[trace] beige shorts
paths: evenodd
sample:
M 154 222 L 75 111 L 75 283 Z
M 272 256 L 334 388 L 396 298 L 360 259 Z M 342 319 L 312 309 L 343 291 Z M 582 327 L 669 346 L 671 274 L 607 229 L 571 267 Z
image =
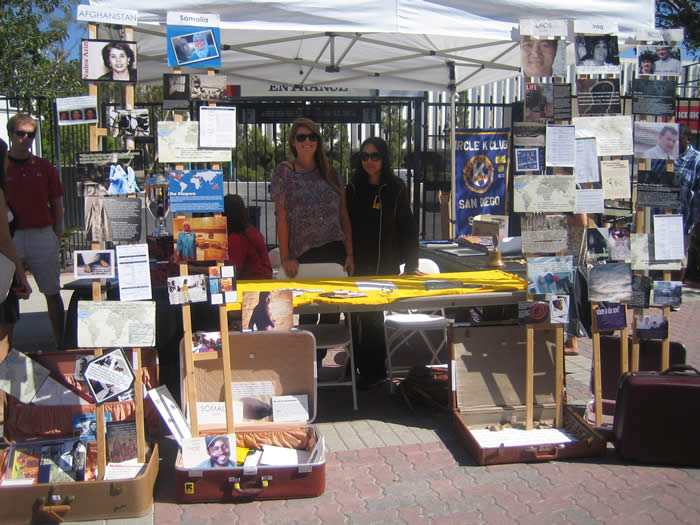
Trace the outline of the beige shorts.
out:
M 59 252 L 60 242 L 53 229 L 50 227 L 16 230 L 13 239 L 21 260 L 33 275 L 41 293 L 48 296 L 58 294 L 60 290 L 60 283 Z

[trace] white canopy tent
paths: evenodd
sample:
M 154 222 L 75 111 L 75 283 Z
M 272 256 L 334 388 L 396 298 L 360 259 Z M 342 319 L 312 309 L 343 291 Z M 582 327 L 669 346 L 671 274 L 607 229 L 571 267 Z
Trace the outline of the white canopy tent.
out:
M 138 44 L 140 81 L 155 81 L 169 71 L 166 58 L 166 12 L 217 13 L 221 18 L 222 71 L 233 84 L 262 83 L 398 90 L 462 90 L 517 75 L 519 71 L 518 26 L 520 19 L 564 19 L 617 23 L 621 39 L 630 39 L 638 28 L 654 28 L 654 0 L 569 0 L 565 2 L 550 0 L 501 0 L 497 2 L 466 0 L 227 0 L 153 0 L 145 4 L 137 0 L 89 0 L 92 6 L 139 10 L 139 24 L 134 31 Z
M 450 128 L 454 134 L 454 100 L 457 92 L 518 75 L 520 70 L 519 23 L 521 19 L 585 21 L 617 25 L 621 48 L 632 44 L 637 30 L 654 28 L 655 0 L 649 0 L 454 0 L 156 0 L 151 0 L 145 7 L 140 0 L 88 0 L 94 6 L 137 10 L 140 21 L 134 32 L 138 45 L 138 81 L 156 81 L 171 70 L 167 65 L 166 17 L 168 12 L 219 14 L 221 22 L 222 71 L 230 83 L 244 86 L 252 84 L 273 84 L 413 91 L 449 91 L 453 103 Z M 454 174 L 455 141 L 453 136 L 451 157 Z M 454 217 L 454 187 L 451 208 Z

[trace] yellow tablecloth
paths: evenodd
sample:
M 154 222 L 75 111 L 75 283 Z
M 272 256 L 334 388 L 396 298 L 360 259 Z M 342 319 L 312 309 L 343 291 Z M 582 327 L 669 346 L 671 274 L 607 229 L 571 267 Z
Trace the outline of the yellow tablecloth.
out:
M 397 300 L 410 298 L 446 295 L 487 293 L 492 292 L 521 291 L 526 289 L 526 281 L 514 275 L 498 270 L 489 270 L 438 274 L 422 276 L 407 275 L 395 276 L 383 276 L 315 279 L 283 280 L 238 281 L 237 286 L 239 302 L 227 304 L 227 311 L 240 310 L 243 293 L 288 289 L 302 289 L 330 291 L 338 290 L 361 291 L 368 295 L 361 297 L 334 298 L 321 296 L 319 292 L 307 292 L 294 297 L 294 307 L 317 303 L 341 305 L 346 304 L 375 305 L 388 304 Z M 455 288 L 432 290 L 426 290 L 425 280 L 443 280 L 455 281 L 468 285 L 480 285 L 480 288 Z M 358 282 L 393 282 L 397 288 L 390 291 L 384 290 L 360 290 L 356 284 Z

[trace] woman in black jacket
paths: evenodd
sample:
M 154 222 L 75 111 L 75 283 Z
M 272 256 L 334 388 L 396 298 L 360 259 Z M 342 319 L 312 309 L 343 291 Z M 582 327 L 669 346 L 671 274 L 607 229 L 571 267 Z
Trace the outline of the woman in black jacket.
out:
M 347 206 L 352 228 L 353 248 L 356 276 L 399 275 L 401 264 L 405 264 L 404 273 L 416 273 L 418 266 L 418 230 L 410 207 L 407 187 L 401 179 L 393 174 L 390 163 L 388 146 L 382 138 L 372 137 L 364 141 L 356 160 L 357 164 L 353 178 L 346 190 Z M 382 312 L 364 312 L 353 315 L 353 343 L 356 361 L 361 376 L 360 386 L 369 386 L 379 383 L 386 378 L 385 360 L 386 356 Z

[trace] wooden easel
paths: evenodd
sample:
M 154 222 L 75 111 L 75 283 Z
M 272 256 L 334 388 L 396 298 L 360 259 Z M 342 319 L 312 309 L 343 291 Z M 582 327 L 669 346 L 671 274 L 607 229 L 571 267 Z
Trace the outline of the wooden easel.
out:
M 139 463 L 145 463 L 146 457 L 146 446 L 143 399 L 142 362 L 140 348 L 132 348 L 132 366 L 135 375 L 134 388 L 135 415 L 137 446 L 137 459 Z M 96 433 L 98 464 L 98 479 L 103 479 L 107 465 L 106 457 L 105 414 L 104 405 L 97 405 L 96 410 Z M 107 135 L 107 128 L 99 128 L 96 124 L 90 124 L 89 131 L 90 151 L 99 151 L 99 138 Z M 96 302 L 103 300 L 102 280 L 94 280 L 92 284 L 92 300 Z M 125 99 L 128 108 L 133 108 L 134 98 L 134 87 L 130 84 L 125 89 Z M 96 39 L 98 26 L 94 23 L 88 23 L 88 34 L 90 39 Z M 89 95 L 97 97 L 98 93 L 97 84 L 90 82 L 88 89 Z M 129 40 L 133 39 L 133 29 L 129 27 L 123 28 L 125 38 Z M 98 242 L 92 241 L 91 246 L 92 251 L 104 248 L 104 242 Z M 96 348 L 93 352 L 96 358 L 103 354 L 103 348 Z M 128 149 L 134 149 L 133 138 L 127 145 Z
M 192 354 L 191 345 L 193 337 L 192 333 L 191 308 L 189 304 L 182 304 L 182 310 L 184 334 L 183 347 L 184 358 L 183 362 L 184 366 L 183 382 L 186 387 L 186 397 L 185 401 L 189 418 L 192 436 L 200 436 L 197 412 L 197 397 L 195 377 L 195 362 L 214 359 L 220 361 L 224 377 L 224 383 L 229 387 L 224 389 L 224 395 L 226 415 L 226 425 L 228 433 L 234 433 L 233 404 L 233 395 L 231 389 L 232 384 L 228 320 L 226 308 L 226 304 L 219 305 L 218 309 L 222 346 L 221 356 L 216 352 Z M 180 263 L 180 276 L 189 276 L 189 265 L 185 263 Z M 174 121 L 182 121 L 182 113 L 174 111 Z M 216 70 L 208 69 L 208 75 L 216 75 Z M 220 169 L 220 164 L 212 164 L 212 169 Z M 217 265 L 220 269 L 225 261 L 217 261 Z M 177 67 L 172 73 L 181 74 L 181 70 Z M 184 165 L 177 165 L 175 169 L 184 169 Z M 183 218 L 185 215 L 179 214 L 177 218 Z M 213 216 L 220 217 L 221 213 L 217 213 Z M 210 101 L 209 105 L 216 105 Z

